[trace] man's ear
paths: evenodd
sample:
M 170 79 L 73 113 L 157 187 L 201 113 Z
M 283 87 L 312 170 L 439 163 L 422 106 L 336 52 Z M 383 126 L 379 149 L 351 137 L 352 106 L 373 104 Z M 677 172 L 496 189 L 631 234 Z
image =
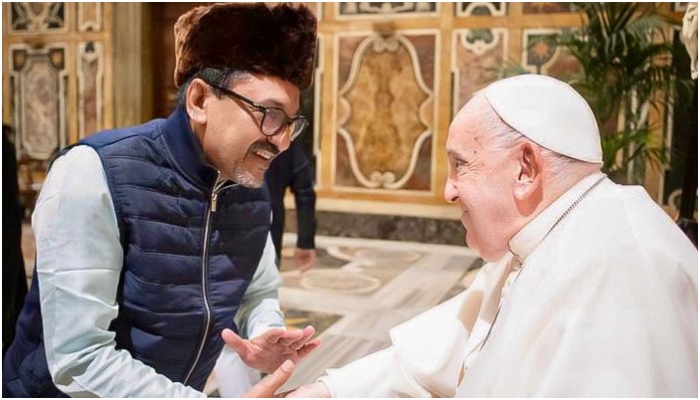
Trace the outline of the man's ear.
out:
M 207 120 L 206 105 L 206 100 L 210 92 L 208 86 L 199 78 L 195 78 L 190 82 L 185 95 L 185 102 L 187 113 L 192 121 L 199 124 L 206 124 Z
M 530 142 L 526 142 L 522 144 L 518 154 L 518 159 L 520 172 L 515 185 L 514 194 L 517 200 L 538 202 L 542 195 L 542 186 L 543 162 L 540 148 Z

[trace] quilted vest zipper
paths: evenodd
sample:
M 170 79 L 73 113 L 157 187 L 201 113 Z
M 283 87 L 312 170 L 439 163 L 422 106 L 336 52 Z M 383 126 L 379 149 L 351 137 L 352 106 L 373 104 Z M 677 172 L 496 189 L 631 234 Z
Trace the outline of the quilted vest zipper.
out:
M 211 323 L 211 309 L 209 303 L 208 266 L 209 250 L 211 230 L 211 224 L 212 214 L 216 212 L 217 206 L 218 195 L 221 190 L 230 186 L 224 187 L 225 181 L 220 180 L 220 172 L 217 170 L 217 177 L 212 192 L 206 214 L 206 219 L 204 228 L 204 232 L 201 270 L 202 268 L 202 292 L 205 309 L 204 327 L 202 339 L 199 345 L 195 359 L 183 381 L 186 386 L 199 361 L 208 337 Z

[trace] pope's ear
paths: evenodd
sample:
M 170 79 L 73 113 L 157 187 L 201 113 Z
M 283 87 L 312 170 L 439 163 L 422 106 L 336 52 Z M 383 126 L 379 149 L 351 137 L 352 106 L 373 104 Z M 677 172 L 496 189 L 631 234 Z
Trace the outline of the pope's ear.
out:
M 190 83 L 185 94 L 185 103 L 187 112 L 191 120 L 199 124 L 207 124 L 206 102 L 207 98 L 210 93 L 208 86 L 200 78 L 195 78 Z
M 541 193 L 543 163 L 541 151 L 539 147 L 529 142 L 524 142 L 521 146 L 518 153 L 519 171 L 519 175 L 517 179 L 514 191 L 515 197 L 520 200 L 526 200 L 531 199 Z

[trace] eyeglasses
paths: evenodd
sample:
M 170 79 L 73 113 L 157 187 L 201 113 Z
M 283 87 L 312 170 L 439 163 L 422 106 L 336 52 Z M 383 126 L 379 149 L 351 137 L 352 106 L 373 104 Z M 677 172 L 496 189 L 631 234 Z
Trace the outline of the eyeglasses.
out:
M 244 102 L 263 114 L 260 123 L 260 130 L 266 137 L 271 137 L 283 132 L 286 128 L 290 133 L 290 141 L 293 141 L 304 131 L 308 124 L 308 120 L 303 115 L 298 115 L 290 117 L 280 108 L 276 107 L 269 107 L 247 98 L 229 89 L 212 84 L 207 82 L 208 85 L 219 90 L 226 95 Z

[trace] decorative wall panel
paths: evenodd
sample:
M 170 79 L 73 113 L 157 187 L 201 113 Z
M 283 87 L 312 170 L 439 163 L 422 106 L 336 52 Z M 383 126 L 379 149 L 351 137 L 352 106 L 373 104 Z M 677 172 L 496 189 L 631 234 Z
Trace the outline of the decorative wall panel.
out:
M 65 44 L 52 44 L 44 48 L 35 49 L 25 45 L 15 45 L 10 48 L 12 67 L 13 102 L 15 107 L 14 124 L 17 134 L 19 154 L 38 160 L 47 160 L 60 148 L 66 145 L 66 79 L 67 75 L 65 62 L 66 48 Z
M 68 18 L 64 2 L 19 2 L 6 4 L 9 9 L 9 33 L 33 33 L 59 31 L 66 31 Z
M 523 14 L 539 14 L 562 13 L 568 13 L 574 11 L 572 6 L 570 3 L 554 2 L 524 2 L 523 5 Z
M 453 107 L 453 116 L 460 109 L 473 94 L 499 78 L 499 70 L 506 58 L 508 46 L 507 42 L 508 32 L 505 28 L 494 28 L 490 29 L 479 29 L 453 30 L 452 68 L 454 76 L 453 97 L 452 103 Z
M 379 17 L 383 19 L 388 16 L 395 17 L 413 17 L 436 16 L 438 4 L 433 2 L 340 2 L 336 4 L 336 18 L 341 19 L 356 18 L 366 18 Z
M 572 76 L 580 67 L 578 61 L 566 50 L 557 46 L 551 36 L 557 30 L 547 29 L 527 29 L 523 31 L 523 47 L 524 51 L 522 65 L 533 73 L 544 74 L 566 80 Z
M 457 16 L 463 17 L 466 16 L 505 16 L 507 12 L 507 2 L 459 2 L 456 4 L 457 10 Z
M 85 2 L 83 3 L 78 3 L 77 7 L 78 21 L 78 30 L 81 32 L 98 32 L 102 30 L 102 21 L 103 17 L 102 12 L 102 3 L 94 3 Z
M 455 3 L 405 2 L 307 3 L 319 19 L 319 48 L 314 86 L 304 95 L 312 99 L 304 113 L 313 117 L 313 128 L 304 137 L 306 149 L 315 156 L 319 211 L 356 212 L 359 207 L 382 213 L 458 219 L 458 210 L 445 204 L 441 191 L 449 169 L 444 146 L 451 118 L 473 93 L 499 77 L 504 61 L 518 63 L 529 71 L 569 79 L 578 69 L 577 61 L 547 40 L 547 35 L 557 29 L 580 26 L 580 15 L 561 3 L 459 2 Z M 149 59 L 131 45 L 144 37 L 140 28 L 133 31 L 115 26 L 129 20 L 133 26 L 147 26 L 158 18 L 154 6 L 101 3 L 42 2 L 4 4 L 3 55 L 5 59 L 3 121 L 15 125 L 23 151 L 44 157 L 65 143 L 70 144 L 95 131 L 112 127 L 116 106 L 119 122 L 149 118 L 148 104 L 155 103 L 150 90 L 124 92 L 124 77 L 115 78 L 114 67 L 122 75 L 126 64 L 135 72 L 132 84 L 145 83 L 172 50 L 166 46 L 162 57 Z M 679 20 L 687 3 L 655 3 Z M 59 69 L 52 63 L 48 48 L 55 49 L 53 57 L 67 60 Z M 38 94 L 42 85 L 51 93 Z M 115 80 L 121 89 L 113 93 Z M 26 102 L 31 95 L 36 106 Z M 390 206 L 397 201 L 405 207 Z M 26 116 L 36 114 L 30 122 Z
M 96 131 L 112 127 L 112 67 L 113 53 L 112 3 L 45 2 L 29 3 L 3 3 L 3 56 L 6 61 L 3 66 L 3 122 L 12 126 L 15 132 L 21 200 L 27 215 L 31 215 L 37 196 L 42 187 L 49 160 L 62 148 Z
M 338 104 L 336 147 L 336 186 L 344 186 L 374 189 L 395 189 L 429 191 L 432 187 L 432 143 L 434 127 L 436 70 L 435 61 L 437 35 L 433 33 L 417 33 L 398 32 L 393 35 L 385 37 L 374 35 L 340 37 L 338 41 Z
M 103 47 L 101 42 L 83 42 L 78 45 L 78 117 L 78 131 L 79 139 L 103 129 L 103 81 L 104 77 L 103 68 Z

